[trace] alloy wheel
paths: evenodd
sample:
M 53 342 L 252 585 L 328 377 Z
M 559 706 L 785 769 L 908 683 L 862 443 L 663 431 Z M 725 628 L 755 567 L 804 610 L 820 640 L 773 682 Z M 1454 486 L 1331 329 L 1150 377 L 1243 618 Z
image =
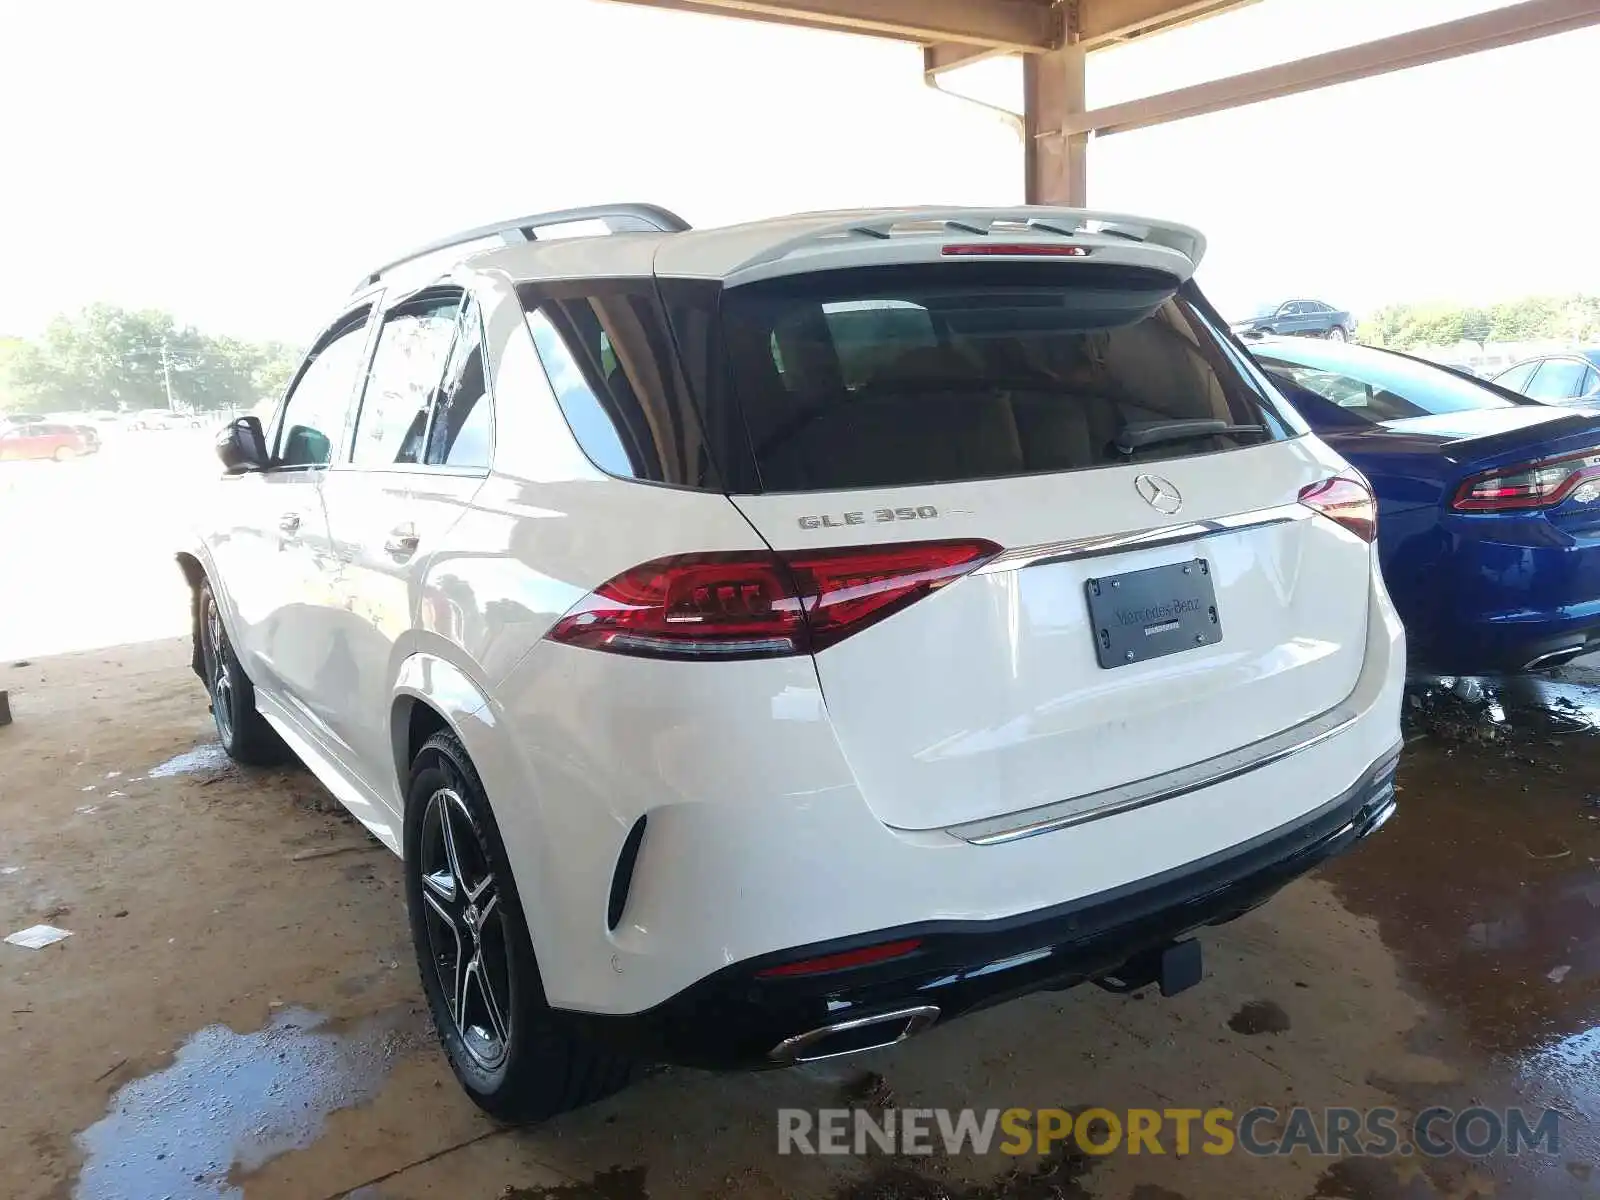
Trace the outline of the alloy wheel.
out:
M 499 889 L 467 808 L 457 792 L 445 786 L 432 794 L 423 813 L 419 851 L 421 890 L 430 956 L 448 1011 L 465 1048 L 479 1066 L 492 1072 L 505 1062 L 509 1050 L 511 1002 L 509 952 Z

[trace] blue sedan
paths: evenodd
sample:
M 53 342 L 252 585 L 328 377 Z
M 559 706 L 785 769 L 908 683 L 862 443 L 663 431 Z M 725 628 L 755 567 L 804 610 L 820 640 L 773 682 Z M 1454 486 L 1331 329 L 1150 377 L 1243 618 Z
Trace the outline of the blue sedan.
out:
M 1413 667 L 1448 674 L 1479 674 L 1545 668 L 1600 647 L 1600 409 L 1547 406 L 1460 373 L 1395 353 L 1359 346 L 1280 339 L 1251 344 L 1250 351 L 1312 428 L 1368 478 L 1379 500 L 1379 555 L 1386 581 L 1406 626 Z

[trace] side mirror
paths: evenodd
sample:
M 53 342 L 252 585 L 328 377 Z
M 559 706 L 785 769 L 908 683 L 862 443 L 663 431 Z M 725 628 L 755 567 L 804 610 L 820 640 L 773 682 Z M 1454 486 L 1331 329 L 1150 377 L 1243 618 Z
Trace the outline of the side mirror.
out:
M 264 469 L 269 464 L 263 428 L 258 417 L 248 415 L 235 419 L 224 426 L 218 438 L 216 449 L 227 474 L 240 474 Z

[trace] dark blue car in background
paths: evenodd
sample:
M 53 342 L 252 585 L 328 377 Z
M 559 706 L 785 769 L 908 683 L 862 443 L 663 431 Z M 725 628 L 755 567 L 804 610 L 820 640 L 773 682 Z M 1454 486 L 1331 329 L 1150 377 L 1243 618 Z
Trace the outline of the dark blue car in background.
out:
M 1600 646 L 1600 409 L 1547 406 L 1460 373 L 1400 354 L 1358 346 L 1275 338 L 1249 344 L 1250 351 L 1314 430 L 1368 478 L 1379 501 L 1379 554 L 1385 580 L 1407 628 L 1412 668 L 1459 676 L 1510 672 L 1556 665 Z

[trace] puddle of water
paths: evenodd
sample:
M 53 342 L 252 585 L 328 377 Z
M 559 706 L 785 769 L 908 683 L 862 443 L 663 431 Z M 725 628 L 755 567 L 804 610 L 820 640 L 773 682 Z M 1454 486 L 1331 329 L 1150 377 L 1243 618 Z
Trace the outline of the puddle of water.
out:
M 226 768 L 230 761 L 220 743 L 209 743 L 177 755 L 149 770 L 148 778 L 164 778 Z
M 169 1200 L 212 1200 L 244 1196 L 232 1180 L 233 1172 L 251 1172 L 275 1156 L 313 1143 L 331 1111 L 372 1100 L 395 1059 L 415 1045 L 416 1034 L 399 1019 L 376 1020 L 348 1034 L 321 1029 L 324 1018 L 304 1010 L 286 1009 L 257 1032 L 240 1034 L 220 1025 L 203 1028 L 184 1044 L 168 1067 L 123 1086 L 114 1097 L 106 1116 L 77 1136 L 86 1158 L 74 1193 L 76 1200 L 121 1200 L 133 1196 L 165 1197 Z

